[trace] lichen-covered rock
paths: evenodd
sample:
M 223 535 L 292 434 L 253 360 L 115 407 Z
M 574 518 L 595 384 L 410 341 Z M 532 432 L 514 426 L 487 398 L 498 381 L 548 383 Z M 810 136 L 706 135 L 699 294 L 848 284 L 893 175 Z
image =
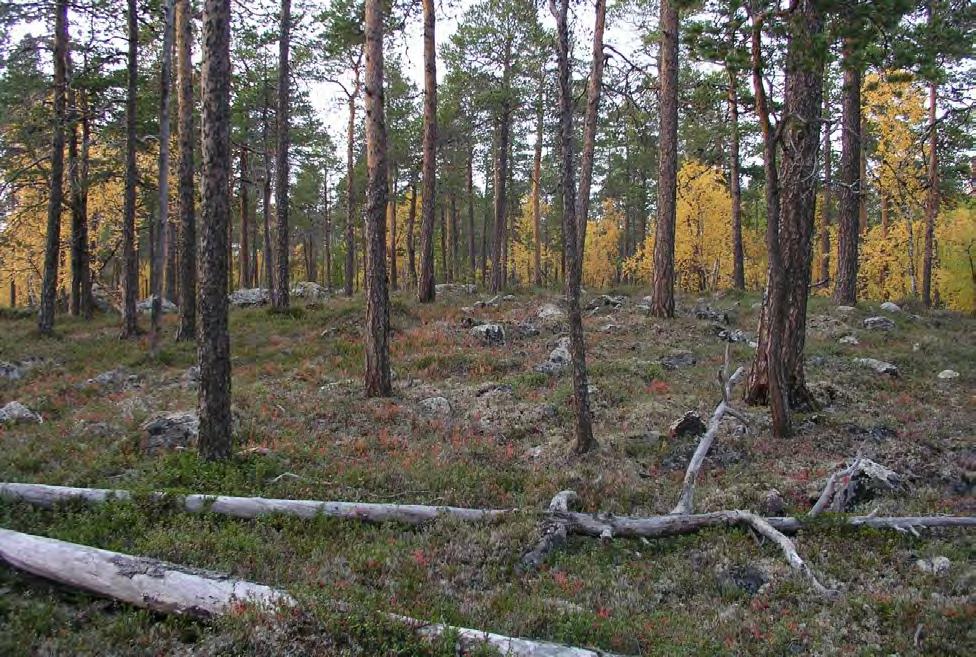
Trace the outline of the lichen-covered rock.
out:
M 857 310 L 854 306 L 844 305 L 839 305 L 834 309 L 839 313 L 847 315 L 853 313 Z
M 697 411 L 688 411 L 684 415 L 669 426 L 669 436 L 673 438 L 685 436 L 696 436 L 704 434 L 707 428 L 700 415 Z
M 859 345 L 859 342 L 856 336 L 852 335 L 847 335 L 842 337 L 837 341 L 841 344 L 855 346 Z
M 290 291 L 290 296 L 308 301 L 320 301 L 328 298 L 328 291 L 322 286 L 317 283 L 310 281 L 304 281 L 294 284 Z
M 937 556 L 930 559 L 919 559 L 916 563 L 916 567 L 923 572 L 937 575 L 941 575 L 949 571 L 951 567 L 951 561 L 947 558 L 943 556 Z
M 550 375 L 557 375 L 563 372 L 569 365 L 571 361 L 570 342 L 569 337 L 561 337 L 545 362 L 535 366 L 534 370 L 537 372 Z
M 118 312 L 118 301 L 108 289 L 94 282 L 92 288 L 92 300 L 95 308 L 104 313 Z
M 136 305 L 137 312 L 144 314 L 150 314 L 152 310 L 152 305 L 154 297 L 150 296 L 148 298 L 138 301 Z M 175 303 L 167 299 L 163 298 L 160 305 L 162 315 L 163 314 L 173 314 L 178 312 L 178 308 Z
M 537 318 L 545 322 L 556 322 L 564 320 L 566 316 L 565 312 L 555 304 L 551 303 L 545 303 L 537 310 Z
M 255 288 L 249 289 L 243 288 L 234 291 L 228 297 L 228 301 L 231 306 L 239 308 L 266 305 L 270 300 L 269 290 L 262 288 Z
M 668 370 L 674 370 L 694 366 L 697 362 L 696 356 L 690 351 L 683 350 L 679 351 L 675 351 L 667 355 L 660 358 L 660 362 L 663 367 Z
M 483 343 L 490 346 L 497 346 L 505 343 L 505 332 L 504 327 L 498 324 L 488 323 L 472 327 L 470 333 L 477 338 Z
M 961 375 L 957 371 L 950 369 L 945 369 L 938 373 L 937 378 L 941 380 L 949 380 L 958 378 Z
M 879 316 L 872 317 L 869 317 L 863 320 L 863 324 L 864 328 L 871 330 L 890 331 L 894 329 L 895 325 L 894 321 L 888 318 Z
M 435 293 L 438 295 L 450 293 L 467 294 L 475 294 L 477 291 L 477 286 L 473 284 L 445 283 L 435 285 Z
M 449 400 L 442 396 L 436 396 L 420 400 L 419 405 L 420 409 L 423 414 L 432 417 L 449 417 L 453 411 Z
M 142 428 L 147 434 L 143 450 L 148 454 L 154 454 L 164 450 L 185 449 L 192 445 L 197 440 L 199 429 L 199 419 L 195 412 L 173 412 L 157 415 L 143 423 Z
M 890 301 L 886 301 L 880 305 L 880 309 L 885 312 L 894 313 L 901 312 L 901 308 L 896 304 Z
M 20 367 L 12 363 L 4 361 L 0 361 L 0 380 L 16 381 L 22 378 L 24 373 Z
M 897 367 L 890 363 L 872 358 L 858 358 L 854 360 L 855 364 L 873 370 L 878 374 L 889 375 L 895 377 L 899 376 L 899 372 Z
M 11 401 L 0 409 L 0 425 L 7 424 L 30 423 L 41 423 L 42 419 L 40 415 L 36 413 L 18 401 Z
M 142 383 L 142 377 L 124 368 L 118 368 L 116 369 L 103 372 L 92 378 L 87 380 L 86 385 L 91 386 L 96 386 L 106 389 L 116 391 L 140 387 Z

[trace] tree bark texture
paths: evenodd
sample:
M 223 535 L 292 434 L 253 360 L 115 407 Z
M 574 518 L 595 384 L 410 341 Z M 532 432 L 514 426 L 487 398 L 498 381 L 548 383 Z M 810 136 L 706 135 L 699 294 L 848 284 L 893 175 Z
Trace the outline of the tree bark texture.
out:
M 164 0 L 163 35 L 160 74 L 159 120 L 158 187 L 158 195 L 157 206 L 152 226 L 152 247 L 150 267 L 151 307 L 150 350 L 155 354 L 158 344 L 162 312 L 163 285 L 166 244 L 166 235 L 165 228 L 169 222 L 169 212 L 170 106 L 174 17 L 174 0 Z
M 589 212 L 596 134 L 598 126 L 598 114 L 605 60 L 603 43 L 606 13 L 606 0 L 596 0 L 591 69 L 587 91 L 587 101 L 584 122 L 584 128 L 580 164 L 580 178 L 578 194 L 577 213 L 578 259 L 582 262 L 584 250 L 586 228 Z
M 178 149 L 178 199 L 180 231 L 180 288 L 181 292 L 180 319 L 177 340 L 195 340 L 197 299 L 197 241 L 194 180 L 193 78 L 192 49 L 193 36 L 190 0 L 176 0 L 176 30 L 178 114 Z
M 733 68 L 728 71 L 729 78 L 728 97 L 730 124 L 730 151 L 729 155 L 730 171 L 730 188 L 732 220 L 733 254 L 733 286 L 741 291 L 745 288 L 744 255 L 742 236 L 742 204 L 740 174 L 740 152 L 738 94 L 738 74 Z
M 276 230 L 276 251 L 277 261 L 275 282 L 271 295 L 272 308 L 279 311 L 287 309 L 289 305 L 289 260 L 290 256 L 289 235 L 289 185 L 290 101 L 290 63 L 291 0 L 281 0 L 278 76 L 277 117 L 277 131 L 275 200 L 277 221 Z
M 384 30 L 384 12 L 382 0 L 367 0 L 365 7 L 366 68 L 365 77 L 367 168 L 365 278 L 366 312 L 365 343 L 365 392 L 367 397 L 385 397 L 392 394 L 389 346 L 389 306 L 385 252 L 387 197 L 388 186 L 387 141 L 384 108 L 384 67 L 383 52 Z
M 126 115 L 126 151 L 122 240 L 122 321 L 121 338 L 126 339 L 135 337 L 137 330 L 136 299 L 138 292 L 138 258 L 135 239 L 135 224 L 137 172 L 136 163 L 136 141 L 138 62 L 138 47 L 139 33 L 136 0 L 128 0 L 127 7 L 128 42 L 127 68 Z
M 227 240 L 230 217 L 230 111 L 229 107 L 231 68 L 229 51 L 230 35 L 230 0 L 205 0 L 203 8 L 202 111 L 202 228 L 201 239 L 200 328 L 197 344 L 200 373 L 199 396 L 199 452 L 206 460 L 225 459 L 231 456 L 231 375 L 227 288 L 228 278 Z
M 436 186 L 437 96 L 434 0 L 423 0 L 424 28 L 423 32 L 424 48 L 424 81 L 423 146 L 422 175 L 422 195 L 420 241 L 420 268 L 417 292 L 419 301 L 425 303 L 434 301 L 436 295 L 434 275 L 434 234 Z
M 659 60 L 659 94 L 660 102 L 658 209 L 658 219 L 655 234 L 651 312 L 656 317 L 669 318 L 674 316 L 674 295 L 675 269 L 674 264 L 677 180 L 677 145 L 678 101 L 677 97 L 678 51 L 678 11 L 674 0 L 660 0 L 660 24 L 661 36 Z
M 836 278 L 833 294 L 834 301 L 839 304 L 850 305 L 856 304 L 857 292 L 858 257 L 860 229 L 860 211 L 863 180 L 861 176 L 862 141 L 861 96 L 861 72 L 857 64 L 852 63 L 850 53 L 851 45 L 847 43 L 845 51 L 842 96 L 840 183 L 838 193 L 838 233 Z

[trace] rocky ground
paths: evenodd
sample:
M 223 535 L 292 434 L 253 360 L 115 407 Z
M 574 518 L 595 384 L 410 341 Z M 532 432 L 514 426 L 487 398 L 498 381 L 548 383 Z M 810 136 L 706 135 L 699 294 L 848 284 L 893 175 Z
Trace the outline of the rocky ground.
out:
M 706 420 L 721 397 L 715 378 L 728 344 L 733 365 L 747 365 L 753 354 L 758 298 L 734 295 L 680 299 L 677 320 L 650 319 L 637 289 L 585 296 L 585 321 L 598 452 L 575 458 L 568 443 L 572 421 L 563 311 L 555 294 L 488 296 L 459 285 L 441 288 L 438 303 L 421 307 L 406 295 L 393 297 L 395 397 L 365 401 L 361 389 L 363 303 L 308 291 L 291 314 L 270 315 L 260 291 L 243 294 L 232 316 L 234 418 L 240 454 L 227 464 L 204 464 L 194 456 L 196 380 L 192 345 L 167 343 L 153 360 L 143 344 L 118 341 L 117 318 L 104 314 L 91 323 L 64 319 L 55 340 L 38 339 L 31 319 L 0 319 L 0 480 L 84 486 L 302 498 L 542 509 L 559 489 L 577 490 L 583 510 L 642 515 L 670 512 L 698 437 L 694 420 L 675 432 L 671 425 L 693 410 Z M 49 512 L 0 501 L 0 527 L 232 573 L 242 578 L 286 588 L 302 600 L 305 611 L 271 619 L 243 613 L 208 623 L 148 614 L 0 569 L 0 654 L 446 654 L 454 654 L 448 643 L 429 645 L 371 612 L 388 611 L 502 633 L 638 655 L 804 654 L 969 655 L 976 652 L 976 542 L 971 534 L 946 530 L 910 534 L 842 529 L 828 516 L 795 537 L 800 552 L 827 583 L 844 591 L 839 600 L 826 602 L 790 571 L 778 549 L 737 528 L 653 541 L 572 538 L 536 572 L 518 572 L 519 557 L 537 541 L 539 529 L 529 513 L 492 525 L 462 525 L 445 519 L 417 529 L 333 520 L 268 519 L 253 521 L 180 513 L 166 504 L 140 497 L 95 509 L 72 506 Z M 702 471 L 695 510 L 746 509 L 786 515 L 806 513 L 829 475 L 861 455 L 898 473 L 897 486 L 864 487 L 847 510 L 882 515 L 975 514 L 976 322 L 968 317 L 867 303 L 847 309 L 816 298 L 810 306 L 807 372 L 822 408 L 797 418 L 797 436 L 785 441 L 770 438 L 766 409 L 741 407 L 749 425 L 728 416 Z M 336 614 L 333 601 L 350 602 L 359 612 Z

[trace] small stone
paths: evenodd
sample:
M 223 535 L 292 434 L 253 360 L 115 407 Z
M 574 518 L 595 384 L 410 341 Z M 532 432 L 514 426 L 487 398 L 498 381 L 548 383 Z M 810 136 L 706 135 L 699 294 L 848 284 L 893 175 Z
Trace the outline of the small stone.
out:
M 947 558 L 943 556 L 938 556 L 930 559 L 920 559 L 916 561 L 916 567 L 923 572 L 929 573 L 937 575 L 941 575 L 949 571 L 951 567 L 951 561 Z
M 880 305 L 880 309 L 885 312 L 894 313 L 901 312 L 901 308 L 896 304 L 890 301 L 886 301 Z
M 669 427 L 669 436 L 673 438 L 687 436 L 698 436 L 704 434 L 707 428 L 700 415 L 697 411 L 688 411 L 679 419 L 672 423 Z
M 240 308 L 266 305 L 270 299 L 269 290 L 262 288 L 255 288 L 251 289 L 237 289 L 228 296 L 228 301 L 231 306 Z
M 86 385 L 91 386 L 97 386 L 106 389 L 116 391 L 133 388 L 141 386 L 142 381 L 140 376 L 123 368 L 116 369 L 107 371 L 87 380 Z
M 697 362 L 696 356 L 690 351 L 683 350 L 674 352 L 660 358 L 660 362 L 663 367 L 668 370 L 676 370 L 681 368 L 694 366 Z
M 844 305 L 840 305 L 836 307 L 836 311 L 842 314 L 850 314 L 855 312 L 856 308 L 852 306 Z
M 327 299 L 329 295 L 328 291 L 322 286 L 315 282 L 309 281 L 303 281 L 294 284 L 290 291 L 290 295 L 294 297 L 304 299 L 308 301 L 321 301 Z
M 871 358 L 858 358 L 853 360 L 856 364 L 873 370 L 879 374 L 885 374 L 895 377 L 899 376 L 899 372 L 896 366 L 890 363 Z
M 601 327 L 601 332 L 608 333 L 619 331 L 621 328 L 621 326 L 617 324 L 611 322 Z
M 194 412 L 172 412 L 158 415 L 143 423 L 142 428 L 147 434 L 144 450 L 147 454 L 154 454 L 162 450 L 179 449 L 185 449 L 197 440 L 199 428 L 199 418 Z
M 533 369 L 537 372 L 552 375 L 557 375 L 567 368 L 571 360 L 571 354 L 569 348 L 569 337 L 561 337 L 550 354 L 548 360 L 538 365 Z
M 3 361 L 0 361 L 0 380 L 16 381 L 23 377 L 23 370 L 15 364 Z
M 784 513 L 786 506 L 781 494 L 777 489 L 770 489 L 765 495 L 760 505 L 760 509 L 765 516 L 779 516 Z
M 470 333 L 481 340 L 485 344 L 491 346 L 505 344 L 505 333 L 504 328 L 500 325 L 492 323 L 475 326 L 471 329 Z
M 960 376 L 959 372 L 950 369 L 946 369 L 938 373 L 937 378 L 943 380 L 949 380 L 957 378 Z
M 537 318 L 543 321 L 562 321 L 565 317 L 565 312 L 555 304 L 551 303 L 545 303 L 537 310 Z
M 151 313 L 154 296 L 151 296 L 136 303 L 136 308 L 139 313 L 146 314 Z M 178 312 L 178 307 L 170 300 L 163 298 L 160 305 L 162 315 L 163 314 L 173 314 Z
M 879 316 L 864 318 L 863 324 L 864 328 L 871 330 L 876 330 L 889 331 L 895 329 L 895 322 L 888 318 Z
M 37 423 L 42 423 L 42 419 L 40 415 L 36 413 L 18 401 L 11 401 L 0 409 L 0 424 Z
M 445 397 L 440 396 L 436 396 L 422 400 L 419 404 L 421 411 L 424 415 L 436 417 L 449 417 L 452 411 L 451 404 Z
M 197 387 L 200 381 L 200 369 L 198 365 L 193 365 L 186 370 L 181 377 L 181 384 L 183 388 L 193 389 Z
M 848 335 L 840 338 L 838 342 L 842 344 L 854 346 L 860 345 L 858 339 L 853 335 Z
M 435 285 L 435 293 L 439 295 L 448 293 L 475 294 L 478 288 L 473 284 L 465 284 L 443 283 Z

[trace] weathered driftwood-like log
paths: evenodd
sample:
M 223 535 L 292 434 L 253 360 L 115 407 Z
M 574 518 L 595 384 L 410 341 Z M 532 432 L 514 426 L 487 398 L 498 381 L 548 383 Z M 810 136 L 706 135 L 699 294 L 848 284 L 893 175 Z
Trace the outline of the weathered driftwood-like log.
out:
M 494 520 L 512 511 L 405 504 L 358 503 L 335 501 L 296 500 L 253 497 L 191 494 L 184 496 L 172 496 L 186 511 L 195 512 L 207 511 L 233 517 L 248 519 L 276 513 L 311 519 L 319 515 L 376 522 L 394 521 L 413 525 L 425 523 L 439 517 L 452 517 L 464 521 Z M 0 497 L 10 500 L 24 501 L 36 506 L 49 507 L 68 501 L 82 501 L 90 503 L 102 503 L 112 499 L 130 499 L 132 494 L 126 490 L 96 489 L 54 486 L 40 484 L 0 483 Z M 163 493 L 154 493 L 159 498 L 171 497 Z
M 553 497 L 548 508 L 548 514 L 558 514 L 555 518 L 549 516 L 543 524 L 540 538 L 534 548 L 524 554 L 519 564 L 519 569 L 523 572 L 529 572 L 537 570 L 542 564 L 548 554 L 564 545 L 567 539 L 567 525 L 558 515 L 569 513 L 571 506 L 578 501 L 578 497 L 574 490 L 563 490 Z
M 0 559 L 13 567 L 33 575 L 158 612 L 189 615 L 204 618 L 223 614 L 242 604 L 250 604 L 265 608 L 296 606 L 297 601 L 285 591 L 207 571 L 4 529 L 0 529 Z M 434 638 L 447 633 L 456 633 L 460 649 L 473 650 L 486 643 L 513 657 L 614 657 L 610 653 L 512 637 L 466 628 L 428 622 L 398 614 L 384 613 L 388 618 L 407 625 L 423 636 Z
M 737 511 L 741 522 L 751 527 L 761 535 L 775 542 L 782 550 L 790 566 L 808 579 L 815 590 L 826 597 L 833 597 L 837 595 L 837 591 L 826 587 L 821 584 L 808 565 L 799 555 L 793 542 L 781 532 L 773 527 L 769 522 L 753 513 L 745 511 Z
M 390 618 L 400 621 L 416 630 L 419 634 L 433 638 L 449 632 L 455 633 L 458 639 L 458 646 L 463 654 L 487 644 L 495 648 L 501 655 L 519 657 L 620 657 L 611 653 L 599 650 L 571 647 L 559 644 L 515 638 L 472 629 L 425 622 L 399 615 L 389 614 Z
M 738 523 L 737 511 L 720 511 L 699 514 L 638 517 L 601 514 L 571 513 L 562 514 L 570 533 L 595 537 L 605 537 L 608 532 L 614 537 L 627 538 L 657 538 L 692 533 L 708 528 Z M 976 517 L 944 516 L 916 516 L 898 517 L 852 516 L 837 515 L 836 522 L 851 526 L 907 531 L 911 528 L 976 528 Z M 790 517 L 768 517 L 764 520 L 781 533 L 794 533 L 806 526 L 817 526 L 798 518 Z
M 868 458 L 858 457 L 850 466 L 831 475 L 827 482 L 823 491 L 808 515 L 817 515 L 823 511 L 829 506 L 832 511 L 837 512 L 845 511 L 854 498 L 858 487 L 865 478 L 875 481 L 892 490 L 897 489 L 902 483 L 902 477 L 890 469 Z
M 176 565 L 153 559 L 143 558 L 4 529 L 0 529 L 0 559 L 15 568 L 62 584 L 79 588 L 101 595 L 160 612 L 206 617 L 224 613 L 237 604 L 254 604 L 265 608 L 295 603 L 287 593 L 265 586 L 206 571 Z
M 733 409 L 730 402 L 732 391 L 737 382 L 744 376 L 745 371 L 741 366 L 729 377 L 730 359 L 730 344 L 726 344 L 724 367 L 718 373 L 718 383 L 722 397 L 708 423 L 706 432 L 700 441 L 691 459 L 685 474 L 681 495 L 677 504 L 671 514 L 689 514 L 693 512 L 693 497 L 695 484 L 698 474 L 719 430 L 722 419 L 727 414 L 744 421 L 743 415 Z

